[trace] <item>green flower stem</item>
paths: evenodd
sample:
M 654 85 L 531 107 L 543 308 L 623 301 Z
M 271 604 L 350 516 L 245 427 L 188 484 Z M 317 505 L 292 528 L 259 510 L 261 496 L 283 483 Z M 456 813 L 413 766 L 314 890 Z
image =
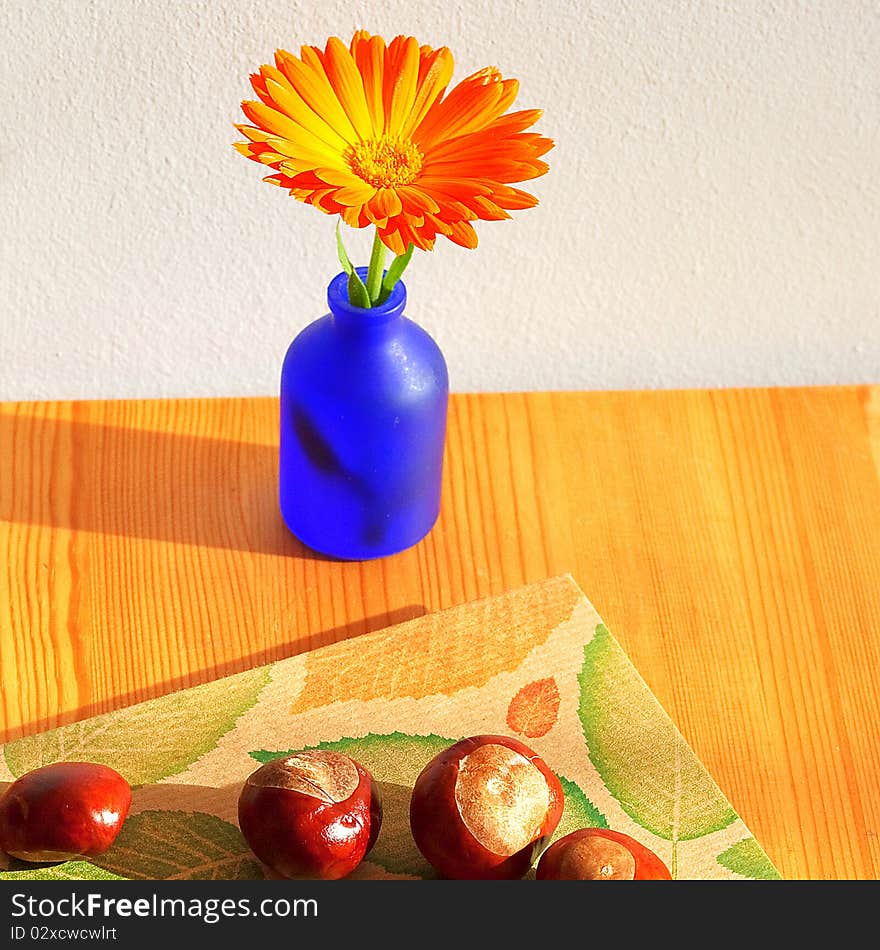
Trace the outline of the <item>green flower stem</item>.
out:
M 385 273 L 383 269 L 387 249 L 379 237 L 378 227 L 375 234 L 372 251 L 365 282 L 363 282 L 349 258 L 343 243 L 339 222 L 337 220 L 336 237 L 339 261 L 349 277 L 348 284 L 349 302 L 354 306 L 366 309 L 385 303 L 409 262 L 413 253 L 413 245 L 409 244 L 404 254 L 395 257 Z
M 379 296 L 378 303 L 384 303 L 388 298 L 410 261 L 414 247 L 411 242 L 404 254 L 396 256 L 389 267 L 382 281 L 381 290 Z
M 380 237 L 378 228 L 376 228 L 369 265 L 366 278 L 366 288 L 371 305 L 376 305 L 381 289 L 386 248 Z
M 336 235 L 338 254 L 340 262 L 348 276 L 348 286 L 349 302 L 354 306 L 365 308 L 371 308 L 371 302 L 365 286 L 350 260 L 343 244 L 339 223 L 337 221 Z

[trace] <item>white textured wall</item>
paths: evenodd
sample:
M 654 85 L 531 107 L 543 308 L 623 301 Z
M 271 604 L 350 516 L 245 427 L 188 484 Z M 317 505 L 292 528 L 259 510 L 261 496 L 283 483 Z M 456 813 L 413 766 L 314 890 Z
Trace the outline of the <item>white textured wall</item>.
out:
M 453 50 L 456 80 L 489 63 L 522 80 L 517 106 L 545 108 L 538 130 L 556 139 L 549 174 L 531 185 L 542 204 L 507 221 L 479 225 L 480 248 L 468 252 L 440 239 L 434 254 L 417 254 L 406 276 L 411 315 L 435 335 L 446 353 L 453 388 L 457 391 L 880 382 L 880 4 L 867 0 L 693 0 L 561 2 L 448 0 L 306 3 L 276 0 L 2 0 L 0 80 L 4 100 L 0 171 L 3 223 L 0 256 L 0 399 L 275 394 L 282 355 L 294 333 L 325 311 L 325 283 L 337 272 L 332 220 L 260 181 L 261 170 L 231 149 L 248 74 L 280 46 L 292 49 L 364 27 L 389 37 L 402 32 Z M 368 233 L 350 239 L 350 249 L 366 263 Z

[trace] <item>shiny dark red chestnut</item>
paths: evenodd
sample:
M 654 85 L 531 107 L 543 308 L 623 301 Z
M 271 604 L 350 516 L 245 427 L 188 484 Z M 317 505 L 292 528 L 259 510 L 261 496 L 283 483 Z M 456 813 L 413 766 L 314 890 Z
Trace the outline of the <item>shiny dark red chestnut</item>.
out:
M 352 873 L 373 846 L 381 828 L 382 808 L 379 790 L 369 771 L 359 763 L 342 753 L 316 750 L 302 752 L 269 761 L 250 775 L 243 786 L 238 803 L 239 826 L 250 848 L 263 863 L 280 877 L 292 879 L 339 879 Z
M 535 752 L 516 739 L 501 735 L 479 735 L 463 739 L 437 755 L 425 766 L 415 782 L 410 803 L 410 827 L 418 849 L 441 876 L 454 879 L 522 879 L 553 833 L 563 813 L 563 791 L 558 778 Z
M 108 766 L 86 762 L 60 762 L 38 768 L 21 776 L 8 788 L 0 801 L 0 850 L 17 859 L 32 862 L 52 862 L 99 855 L 111 846 L 126 819 L 131 803 L 131 787 L 120 774 Z

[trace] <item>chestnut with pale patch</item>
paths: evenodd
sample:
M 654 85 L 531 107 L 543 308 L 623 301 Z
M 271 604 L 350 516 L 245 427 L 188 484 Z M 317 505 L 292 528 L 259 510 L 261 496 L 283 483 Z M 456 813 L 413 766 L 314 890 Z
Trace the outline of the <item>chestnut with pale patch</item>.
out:
M 671 874 L 661 859 L 646 846 L 625 833 L 606 828 L 591 828 L 575 830 L 558 839 L 541 855 L 536 872 L 537 880 L 671 880 Z
M 374 844 L 381 826 L 382 810 L 378 788 L 371 775 L 360 763 L 341 753 L 323 750 L 309 750 L 270 760 L 250 775 L 243 784 L 238 803 L 239 826 L 251 850 L 272 872 L 283 878 L 339 879 L 351 873 Z
M 635 860 L 631 852 L 623 845 L 618 842 L 602 837 L 594 836 L 577 839 L 563 854 L 559 868 L 558 879 L 567 880 L 633 880 L 635 873 Z
M 462 821 L 477 841 L 495 854 L 509 856 L 522 849 L 536 837 L 550 805 L 550 791 L 545 777 L 525 756 L 507 746 L 491 743 L 480 746 L 460 761 L 455 787 L 455 800 Z
M 561 783 L 556 775 L 534 751 L 513 737 L 501 735 L 479 735 L 462 739 L 434 757 L 417 777 L 410 801 L 410 826 L 417 848 L 442 877 L 457 879 L 513 879 L 523 877 L 558 825 L 564 805 Z
M 321 799 L 329 803 L 338 803 L 346 800 L 353 794 L 359 783 L 359 776 L 356 766 L 350 758 L 339 753 L 306 751 L 288 757 L 272 760 L 247 778 L 247 784 L 257 787 L 272 787 L 292 790 Z

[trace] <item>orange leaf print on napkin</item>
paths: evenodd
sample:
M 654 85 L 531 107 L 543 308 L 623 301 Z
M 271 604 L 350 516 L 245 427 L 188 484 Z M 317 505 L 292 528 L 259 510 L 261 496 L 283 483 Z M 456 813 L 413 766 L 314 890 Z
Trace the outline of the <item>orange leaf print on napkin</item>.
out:
M 544 583 L 540 602 L 508 597 L 487 598 L 472 605 L 464 604 L 405 622 L 392 628 L 347 639 L 305 655 L 306 683 L 289 710 L 294 714 L 344 699 L 367 701 L 378 698 L 389 700 L 405 697 L 417 699 L 438 694 L 449 695 L 469 687 L 483 687 L 498 671 L 513 672 L 536 646 L 544 643 L 560 625 L 570 620 L 578 604 L 578 589 L 567 574 Z M 444 657 L 442 664 L 435 661 L 438 653 Z M 483 630 L 493 631 L 491 636 L 484 635 Z
M 509 704 L 507 715 L 507 722 L 511 729 L 530 738 L 536 738 L 545 735 L 557 721 L 560 701 L 560 695 L 555 681 L 552 677 L 534 681 L 524 686 L 518 691 Z

